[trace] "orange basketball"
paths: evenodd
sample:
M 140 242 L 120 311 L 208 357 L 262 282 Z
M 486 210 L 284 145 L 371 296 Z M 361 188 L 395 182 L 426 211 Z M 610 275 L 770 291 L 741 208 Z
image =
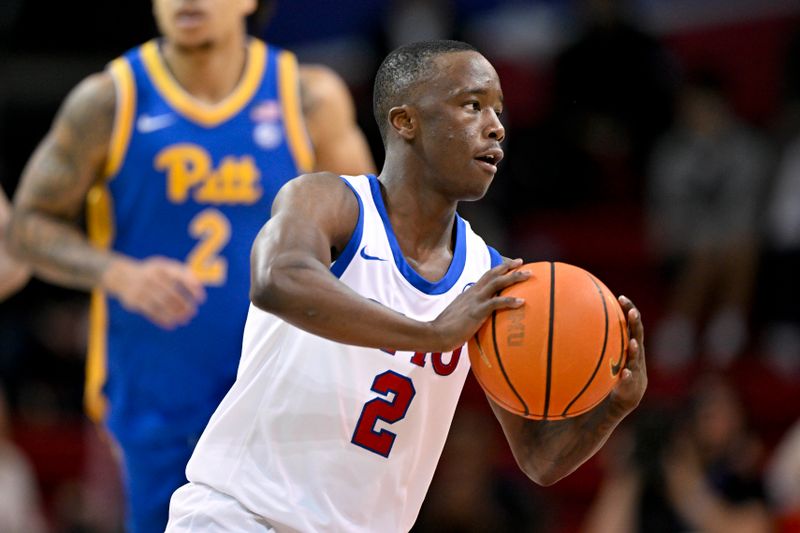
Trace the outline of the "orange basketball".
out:
M 526 299 L 521 308 L 494 312 L 469 342 L 469 356 L 474 373 L 485 392 L 500 406 L 518 415 L 537 420 L 569 418 L 589 411 L 606 397 L 618 380 L 625 363 L 628 341 L 627 323 L 623 311 L 616 298 L 605 285 L 590 273 L 578 267 L 566 263 L 538 262 L 520 266 L 532 274 L 529 279 L 508 288 L 502 293 Z

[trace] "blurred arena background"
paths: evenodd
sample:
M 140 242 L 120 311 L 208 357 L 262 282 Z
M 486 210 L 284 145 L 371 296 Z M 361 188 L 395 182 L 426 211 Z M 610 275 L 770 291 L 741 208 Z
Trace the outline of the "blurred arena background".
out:
M 475 44 L 497 66 L 506 97 L 506 158 L 487 198 L 461 211 L 505 256 L 572 262 L 597 274 L 613 291 L 630 296 L 642 311 L 646 329 L 650 386 L 643 404 L 596 457 L 553 487 L 536 487 L 521 476 L 475 381 L 468 381 L 445 453 L 415 531 L 476 532 L 480 531 L 591 532 L 618 531 L 800 531 L 800 51 L 800 2 L 787 0 L 279 0 L 268 22 L 252 32 L 297 52 L 302 61 L 327 63 L 346 79 L 357 101 L 359 121 L 380 164 L 381 141 L 371 114 L 371 79 L 384 53 L 405 42 L 430 38 L 458 38 Z M 34 280 L 0 309 L 0 531 L 12 531 L 14 520 L 33 517 L 24 531 L 120 532 L 122 503 L 113 452 L 81 413 L 87 297 Z M 60 101 L 78 81 L 133 45 L 156 35 L 148 1 L 140 0 L 66 2 L 0 1 L 0 184 L 12 196 L 23 165 L 49 125 Z

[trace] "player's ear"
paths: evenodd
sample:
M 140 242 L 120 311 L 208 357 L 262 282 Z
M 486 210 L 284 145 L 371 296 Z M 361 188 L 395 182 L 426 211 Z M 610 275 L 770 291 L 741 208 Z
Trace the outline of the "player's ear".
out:
M 414 109 L 407 105 L 390 108 L 389 115 L 389 122 L 392 128 L 403 138 L 407 140 L 415 138 L 418 121 Z
M 254 14 L 258 8 L 258 4 L 257 0 L 240 0 L 241 5 L 245 16 L 249 16 Z

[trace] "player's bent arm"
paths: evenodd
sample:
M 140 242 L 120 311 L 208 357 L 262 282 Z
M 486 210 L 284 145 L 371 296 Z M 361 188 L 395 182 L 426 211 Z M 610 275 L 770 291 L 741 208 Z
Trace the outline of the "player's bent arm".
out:
M 333 71 L 327 67 L 314 65 L 301 65 L 300 70 L 300 86 L 303 114 L 315 156 L 315 170 L 348 175 L 355 175 L 375 172 L 375 165 L 366 140 L 356 121 L 355 109 L 351 95 L 343 80 Z
M 344 249 L 357 223 L 359 208 L 355 195 L 339 177 L 329 173 L 319 173 L 299 177 L 283 187 L 274 201 L 272 217 L 260 232 L 255 240 L 251 257 L 251 301 L 258 307 L 310 332 L 339 342 L 356 345 L 410 350 L 435 343 L 431 328 L 361 296 L 337 279 L 329 270 L 333 257 Z
M 111 260 L 110 253 L 93 247 L 78 229 L 77 220 L 85 201 L 87 191 L 100 176 L 108 149 L 114 117 L 116 97 L 112 78 L 107 72 L 89 76 L 73 90 L 63 104 L 50 130 L 35 151 L 25 169 L 15 196 L 13 213 L 9 230 L 9 247 L 14 254 L 29 262 L 42 277 L 55 283 L 75 288 L 90 289 L 99 283 Z
M 626 366 L 622 371 L 620 380 L 606 399 L 591 411 L 570 419 L 555 421 L 539 421 L 527 419 L 511 413 L 489 400 L 492 408 L 502 427 L 518 465 L 532 480 L 542 485 L 550 485 L 574 471 L 601 448 L 618 424 L 638 406 L 647 386 L 647 379 L 643 340 L 643 328 L 639 312 L 627 298 L 621 296 L 620 301 L 628 319 L 630 338 Z
M 56 284 L 85 290 L 101 287 L 120 300 L 127 309 L 140 313 L 161 326 L 168 328 L 187 322 L 196 312 L 196 304 L 204 299 L 204 289 L 184 265 L 173 260 L 156 257 L 141 261 L 93 246 L 80 229 L 77 222 L 90 187 L 102 177 L 114 120 L 116 95 L 111 75 L 105 72 L 90 76 L 76 87 L 65 101 L 50 130 L 34 153 L 25 170 L 15 197 L 9 232 L 9 248 L 13 253 L 31 264 L 39 275 Z
M 354 194 L 340 178 L 330 173 L 319 173 L 302 176 L 286 184 L 278 194 L 274 203 L 272 217 L 259 233 L 254 243 L 251 256 L 251 300 L 254 305 L 314 334 L 342 343 L 368 347 L 415 351 L 449 351 L 463 344 L 478 328 L 492 310 L 521 305 L 516 299 L 496 296 L 502 288 L 523 279 L 523 275 L 510 271 L 514 263 L 500 265 L 488 273 L 471 289 L 463 293 L 435 320 L 428 322 L 414 320 L 376 302 L 363 297 L 336 278 L 329 270 L 332 260 L 344 249 L 354 230 L 359 214 L 358 202 Z

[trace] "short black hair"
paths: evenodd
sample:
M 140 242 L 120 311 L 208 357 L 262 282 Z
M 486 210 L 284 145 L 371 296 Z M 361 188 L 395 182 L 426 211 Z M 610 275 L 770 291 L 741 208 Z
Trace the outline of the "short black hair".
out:
M 391 52 L 382 62 L 376 74 L 374 85 L 373 100 L 373 110 L 382 138 L 385 144 L 388 125 L 387 116 L 390 109 L 396 105 L 402 105 L 401 100 L 407 95 L 409 90 L 431 75 L 433 66 L 432 58 L 442 54 L 466 51 L 478 51 L 471 45 L 464 42 L 452 40 L 431 40 L 411 43 L 400 47 Z

